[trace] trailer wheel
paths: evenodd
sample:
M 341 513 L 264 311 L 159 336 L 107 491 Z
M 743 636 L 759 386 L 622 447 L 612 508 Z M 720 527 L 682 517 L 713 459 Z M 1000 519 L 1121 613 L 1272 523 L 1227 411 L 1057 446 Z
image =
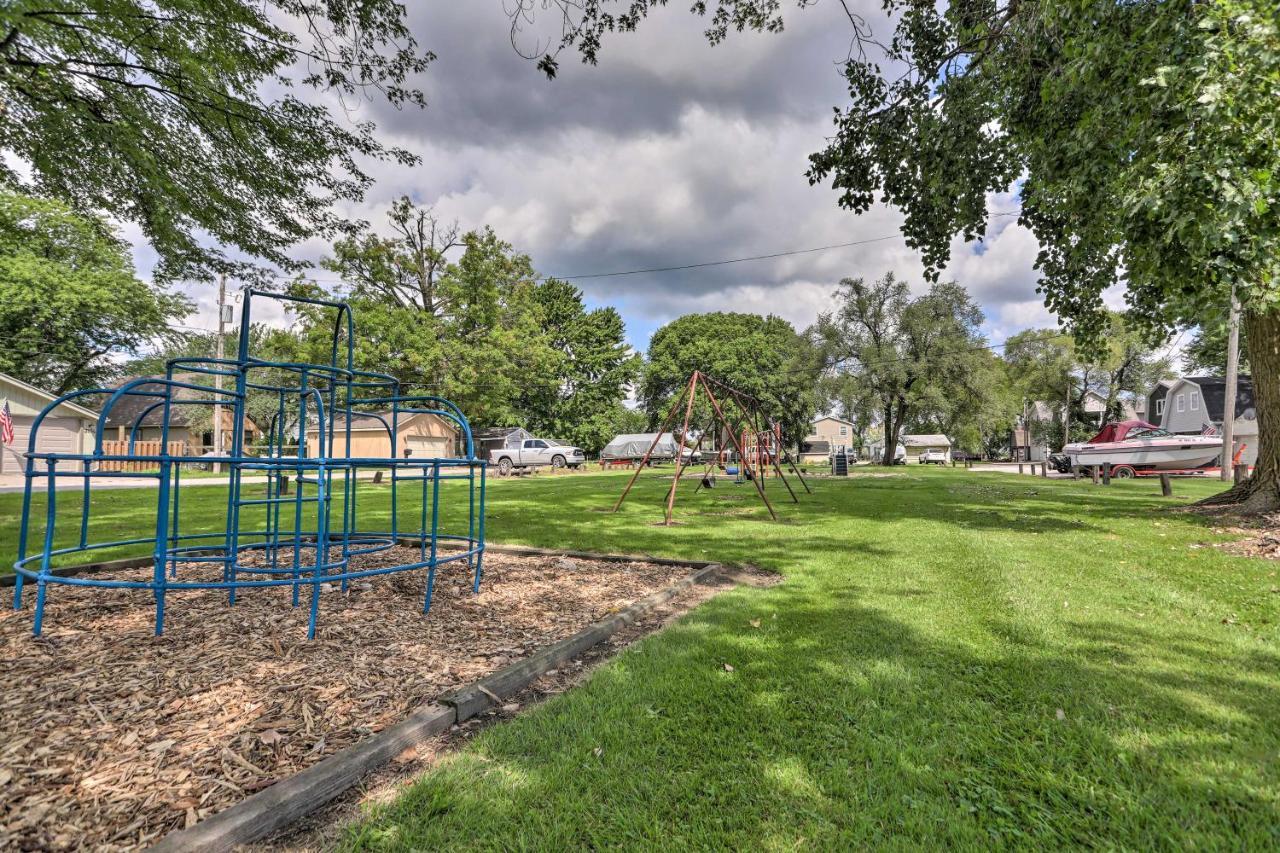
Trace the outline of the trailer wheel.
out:
M 1120 465 L 1113 468 L 1111 472 L 1112 478 L 1127 479 L 1136 477 L 1136 471 L 1131 465 Z

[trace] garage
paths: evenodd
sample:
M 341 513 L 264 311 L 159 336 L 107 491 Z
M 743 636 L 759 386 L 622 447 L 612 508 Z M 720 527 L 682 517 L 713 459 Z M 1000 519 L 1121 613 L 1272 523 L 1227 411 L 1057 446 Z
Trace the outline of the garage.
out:
M 0 450 L 0 475 L 15 475 L 25 469 L 24 455 L 28 448 L 32 426 L 40 411 L 56 399 L 54 395 L 0 372 L 0 408 L 7 400 L 11 413 L 14 430 L 14 442 Z M 43 420 L 40 430 L 37 452 L 80 453 L 91 447 L 97 418 L 96 412 L 71 403 L 62 403 Z
M 458 434 L 453 424 L 435 414 L 401 414 L 397 423 L 397 437 L 394 455 L 398 458 L 448 458 L 453 456 Z M 392 453 L 388 426 L 392 420 L 390 411 L 376 415 L 355 415 L 350 424 L 351 444 L 350 456 L 358 458 L 384 458 Z M 345 447 L 346 423 L 342 417 L 337 417 L 333 425 L 333 454 L 340 457 L 346 455 Z M 319 435 L 317 426 L 311 424 L 307 433 L 307 453 L 312 457 L 319 455 Z

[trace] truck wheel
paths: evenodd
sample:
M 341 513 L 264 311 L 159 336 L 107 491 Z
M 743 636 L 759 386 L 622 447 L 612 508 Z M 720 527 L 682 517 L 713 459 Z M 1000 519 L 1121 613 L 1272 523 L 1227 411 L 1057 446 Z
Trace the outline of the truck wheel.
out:
M 558 454 L 552 457 L 551 464 L 554 469 L 560 469 L 566 467 L 566 460 L 564 456 Z
M 498 471 L 501 476 L 508 476 L 511 474 L 513 467 L 512 461 L 507 457 L 502 457 L 498 463 Z

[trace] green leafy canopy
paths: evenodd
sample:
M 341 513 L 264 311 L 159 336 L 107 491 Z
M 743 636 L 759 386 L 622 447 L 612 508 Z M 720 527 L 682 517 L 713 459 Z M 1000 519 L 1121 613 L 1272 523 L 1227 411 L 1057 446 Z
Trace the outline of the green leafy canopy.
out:
M 834 137 L 811 158 L 809 179 L 835 186 L 842 206 L 861 213 L 880 200 L 903 210 L 906 242 L 919 250 L 932 277 L 945 266 L 954 236 L 975 239 L 986 231 L 988 194 L 1016 188 L 1022 202 L 1021 222 L 1033 231 L 1041 247 L 1038 262 L 1047 305 L 1087 339 L 1099 339 L 1109 324 L 1102 293 L 1125 282 L 1132 320 L 1156 337 L 1178 323 L 1197 323 L 1206 307 L 1226 305 L 1232 285 L 1252 309 L 1265 310 L 1280 300 L 1280 151 L 1275 104 L 1280 101 L 1280 7 L 1275 0 L 1066 0 L 1050 3 L 1015 0 L 954 0 L 944 3 L 883 0 L 888 38 L 844 4 L 853 46 L 843 68 L 850 102 L 836 111 Z M 606 32 L 633 30 L 662 0 L 550 0 L 566 20 L 558 50 L 543 58 L 543 68 L 553 73 L 557 51 L 572 48 L 594 63 Z M 720 0 L 693 4 L 692 12 L 709 17 L 708 39 L 717 44 L 733 30 L 781 30 L 781 0 Z
M 192 307 L 186 299 L 136 278 L 128 248 L 101 219 L 83 216 L 58 202 L 0 191 L 0 343 L 0 371 L 56 393 L 100 385 L 119 374 L 116 357 L 168 336 L 170 324 L 186 316 Z
M 211 241 L 288 269 L 294 265 L 285 250 L 303 238 L 333 232 L 343 224 L 330 210 L 335 201 L 359 198 L 370 182 L 359 161 L 369 158 L 414 163 L 414 155 L 378 142 L 369 123 L 336 118 L 324 102 L 379 93 L 396 106 L 423 106 L 423 95 L 405 82 L 434 58 L 418 48 L 405 23 L 406 6 L 394 0 L 110 0 L 13 0 L 0 5 L 0 153 L 0 185 L 24 185 L 27 171 L 36 192 L 67 200 L 79 211 L 109 211 L 118 219 L 137 223 L 160 256 L 157 277 L 204 277 L 215 271 L 248 272 Z

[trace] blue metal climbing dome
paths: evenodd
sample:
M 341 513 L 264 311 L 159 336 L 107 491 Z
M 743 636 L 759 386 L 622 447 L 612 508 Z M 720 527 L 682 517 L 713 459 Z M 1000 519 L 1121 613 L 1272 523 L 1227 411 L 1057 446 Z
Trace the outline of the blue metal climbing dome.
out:
M 440 397 L 407 394 L 396 377 L 354 369 L 354 318 L 348 304 L 245 289 L 243 296 L 238 353 L 234 359 L 184 358 L 168 361 L 165 377 L 136 379 L 114 389 L 91 389 L 65 394 L 34 419 L 25 460 L 25 483 L 14 596 L 14 609 L 21 609 L 24 584 L 36 584 L 34 634 L 40 635 L 50 586 L 151 590 L 154 599 L 156 635 L 163 632 L 167 592 L 178 590 L 224 590 L 233 605 L 238 591 L 259 587 L 291 587 L 293 606 L 309 591 L 308 639 L 314 637 L 322 591 L 358 578 L 421 570 L 424 575 L 423 613 L 429 610 L 437 569 L 450 563 L 463 564 L 474 574 L 473 589 L 479 592 L 484 548 L 485 462 L 476 456 L 469 422 L 456 405 Z M 217 458 L 229 471 L 225 524 L 213 532 L 192 531 L 182 511 L 183 470 L 198 460 L 171 453 L 170 431 L 175 413 L 190 407 L 227 407 L 233 426 L 228 455 Z M 315 364 L 260 360 L 249 351 L 254 301 L 263 299 L 303 304 L 333 314 L 329 363 Z M 105 477 L 156 480 L 154 536 L 105 541 L 95 538 L 94 483 Z M 61 402 L 102 402 L 92 453 L 37 452 L 41 423 Z M 397 454 L 397 437 L 403 420 L 425 413 L 457 426 L 460 447 L 450 455 L 431 458 Z M 54 568 L 103 551 L 151 547 L 149 580 L 55 573 Z M 387 436 L 386 456 L 353 456 L 352 422 L 380 424 Z M 105 426 L 114 409 L 131 413 L 127 452 L 104 453 Z M 246 404 L 253 398 L 255 412 L 272 411 L 262 438 L 253 447 L 245 441 Z M 159 452 L 134 454 L 143 422 L 152 432 L 158 416 Z M 356 488 L 359 475 L 373 471 L 390 476 L 381 493 L 369 495 L 370 487 Z M 359 558 L 391 549 L 402 561 L 389 565 Z M 153 470 L 119 472 L 120 463 Z M 44 507 L 36 506 L 41 485 L 46 496 Z

